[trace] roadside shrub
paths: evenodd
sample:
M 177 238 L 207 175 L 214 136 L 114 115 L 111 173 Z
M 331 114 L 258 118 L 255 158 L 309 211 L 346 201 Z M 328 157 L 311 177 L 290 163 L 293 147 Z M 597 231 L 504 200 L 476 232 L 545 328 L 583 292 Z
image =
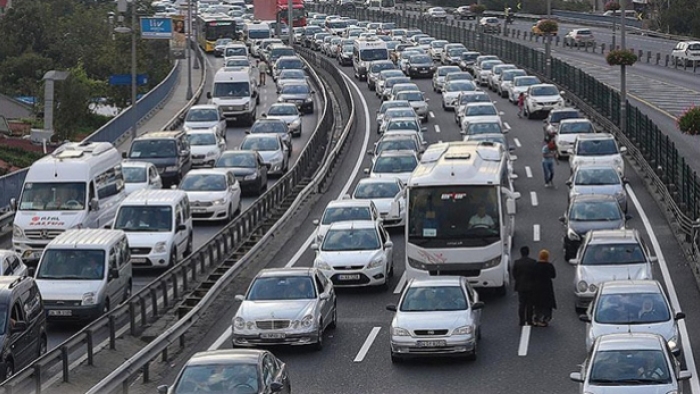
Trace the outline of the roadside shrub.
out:
M 692 135 L 696 135 L 700 134 L 700 107 L 694 106 L 687 109 L 677 120 L 677 126 L 683 133 Z
M 632 66 L 638 59 L 637 55 L 630 50 L 626 50 L 616 49 L 617 50 L 612 50 L 606 55 L 606 59 L 607 63 L 611 66 Z
M 617 11 L 621 8 L 620 4 L 617 1 L 611 0 L 607 2 L 606 2 L 604 6 L 604 10 L 607 11 Z
M 554 34 L 559 31 L 558 30 L 558 22 L 554 20 L 550 19 L 546 19 L 538 22 L 537 27 L 543 34 Z
M 483 14 L 486 9 L 487 8 L 483 5 L 479 4 L 474 3 L 476 4 L 471 4 L 469 7 L 471 12 L 477 15 L 479 15 Z

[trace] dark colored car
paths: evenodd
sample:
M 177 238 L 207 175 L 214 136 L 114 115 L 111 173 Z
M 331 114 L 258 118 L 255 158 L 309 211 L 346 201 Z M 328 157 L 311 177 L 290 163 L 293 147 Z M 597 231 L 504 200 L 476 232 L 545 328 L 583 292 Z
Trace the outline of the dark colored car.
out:
M 177 185 L 185 174 L 191 169 L 192 163 L 190 151 L 190 146 L 186 134 L 182 131 L 158 131 L 154 132 L 150 132 L 135 139 L 132 143 L 128 154 L 124 151 L 123 156 L 130 159 L 149 162 L 155 165 L 163 181 L 164 185 Z
M 408 60 L 406 69 L 408 77 L 428 77 L 432 78 L 436 68 L 430 56 L 426 55 L 412 55 Z
M 267 189 L 267 167 L 259 153 L 255 151 L 225 151 L 215 164 L 214 168 L 226 168 L 231 170 L 239 181 L 242 191 L 249 192 L 253 192 L 258 195 Z

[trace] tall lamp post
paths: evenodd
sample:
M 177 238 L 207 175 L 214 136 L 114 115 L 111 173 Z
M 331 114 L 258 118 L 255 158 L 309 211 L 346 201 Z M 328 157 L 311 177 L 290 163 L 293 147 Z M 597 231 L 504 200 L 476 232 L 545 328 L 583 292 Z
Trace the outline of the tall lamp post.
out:
M 545 37 L 545 73 L 548 78 L 551 78 L 551 34 L 546 32 Z M 551 21 L 551 0 L 547 0 L 547 19 Z
M 294 43 L 293 38 L 293 29 L 294 25 L 293 12 L 293 2 L 292 0 L 288 0 L 288 18 L 287 16 L 288 22 L 288 32 L 289 46 L 292 47 Z
M 193 96 L 192 85 L 192 60 L 191 45 L 192 17 L 192 7 L 191 0 L 188 0 L 187 5 L 188 11 L 187 9 L 186 38 L 186 48 L 185 48 L 187 56 L 187 74 L 188 86 L 186 96 L 186 100 L 191 100 Z
M 626 106 L 627 100 L 626 77 L 626 67 L 623 63 L 620 70 L 620 129 L 622 133 L 626 133 Z M 620 0 L 620 42 L 621 50 L 626 50 L 626 44 L 625 35 L 626 25 L 625 14 L 626 0 Z
M 129 0 L 132 6 L 131 15 L 131 27 L 120 25 L 113 30 L 117 33 L 126 34 L 131 34 L 131 102 L 132 124 L 132 138 L 137 138 L 137 132 L 138 119 L 137 108 L 137 78 L 136 35 L 136 12 L 137 14 L 136 0 Z M 117 5 L 118 7 L 118 12 L 125 13 L 127 9 L 127 0 L 119 0 Z M 123 15 L 119 18 L 121 23 L 123 21 Z

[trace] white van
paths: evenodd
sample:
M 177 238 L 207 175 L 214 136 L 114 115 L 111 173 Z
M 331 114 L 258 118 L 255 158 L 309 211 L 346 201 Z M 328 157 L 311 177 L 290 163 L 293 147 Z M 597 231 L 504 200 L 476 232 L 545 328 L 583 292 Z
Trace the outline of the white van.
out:
M 213 87 L 211 92 L 207 92 L 207 97 L 211 104 L 217 105 L 222 111 L 227 120 L 242 120 L 250 126 L 255 122 L 257 115 L 257 106 L 260 100 L 258 93 L 258 87 L 253 74 L 246 70 L 232 68 L 222 68 L 217 71 L 214 77 Z
M 368 67 L 370 62 L 380 60 L 387 60 L 391 58 L 386 44 L 383 40 L 375 38 L 368 38 L 370 39 L 355 40 L 353 46 L 353 64 L 355 77 L 361 80 L 366 80 Z
M 48 319 L 63 320 L 94 320 L 131 296 L 132 288 L 132 269 L 128 239 L 123 231 L 99 229 L 86 229 L 84 230 L 69 230 L 61 234 L 49 243 L 44 250 L 35 273 L 35 279 L 43 299 Z
M 118 211 L 112 228 L 124 231 L 128 237 L 133 264 L 135 268 L 163 267 L 170 267 L 192 252 L 193 230 L 189 199 L 184 191 L 178 190 L 140 190 L 128 196 L 121 204 Z
M 249 47 L 251 55 L 255 57 L 259 57 L 258 50 L 258 46 L 260 42 L 264 39 L 273 38 L 273 33 L 269 25 L 265 23 L 252 23 L 250 24 L 246 24 L 243 29 L 243 35 L 245 43 Z
M 112 144 L 104 142 L 84 143 L 67 143 L 59 147 L 55 151 L 32 164 L 27 173 L 19 201 L 11 200 L 11 206 L 16 210 L 13 229 L 13 248 L 25 262 L 38 260 L 44 247 L 53 239 L 66 230 L 77 228 L 101 228 L 113 221 L 118 205 L 125 199 L 124 183 L 121 162 L 121 156 Z

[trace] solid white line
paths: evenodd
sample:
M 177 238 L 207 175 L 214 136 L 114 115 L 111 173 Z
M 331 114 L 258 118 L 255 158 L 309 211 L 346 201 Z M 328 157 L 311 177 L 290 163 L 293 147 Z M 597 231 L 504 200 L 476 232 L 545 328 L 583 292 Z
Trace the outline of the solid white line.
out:
M 230 325 L 229 326 L 224 333 L 224 335 L 222 335 L 206 350 L 211 351 L 220 349 L 223 344 L 229 339 L 232 333 L 232 329 Z
M 406 283 L 406 272 L 404 271 L 402 275 L 393 292 L 393 294 L 400 294 L 402 291 Z
M 435 116 L 432 110 L 431 112 L 430 110 L 429 115 L 431 118 L 435 118 Z
M 509 130 L 510 128 L 509 124 L 506 122 L 504 122 L 503 125 L 505 129 L 505 130 Z M 518 146 L 520 146 L 519 144 Z
M 538 224 L 534 224 L 533 227 L 533 238 L 534 242 L 539 242 L 540 240 L 540 225 Z
M 362 362 L 367 354 L 369 350 L 376 338 L 378 334 L 382 327 L 373 327 L 368 336 L 357 355 L 353 361 L 356 362 Z
M 525 166 L 526 175 L 528 178 L 532 178 L 532 172 L 530 167 L 529 166 Z
M 436 133 L 440 133 L 441 132 L 440 127 L 439 125 L 435 125 L 435 131 Z
M 517 148 L 518 146 L 518 148 L 522 147 L 522 146 L 518 138 L 514 138 L 514 142 Z
M 531 191 L 530 193 L 532 206 L 538 206 L 538 201 L 537 194 L 535 191 Z
M 531 330 L 531 326 L 527 325 L 521 327 L 521 331 L 520 340 L 518 350 L 518 356 L 523 357 L 527 355 L 529 344 Z
M 634 205 L 644 225 L 653 247 L 658 260 L 659 269 L 661 270 L 662 276 L 667 289 L 672 307 L 676 311 L 681 311 L 679 300 L 669 271 L 667 263 L 664 257 L 659 243 L 652 226 L 637 197 L 630 185 L 626 185 L 626 190 Z M 681 338 L 681 341 L 687 370 L 694 373 L 690 380 L 691 393 L 700 394 L 700 380 L 698 379 L 697 370 L 685 321 L 686 320 L 682 319 L 677 322 Z

